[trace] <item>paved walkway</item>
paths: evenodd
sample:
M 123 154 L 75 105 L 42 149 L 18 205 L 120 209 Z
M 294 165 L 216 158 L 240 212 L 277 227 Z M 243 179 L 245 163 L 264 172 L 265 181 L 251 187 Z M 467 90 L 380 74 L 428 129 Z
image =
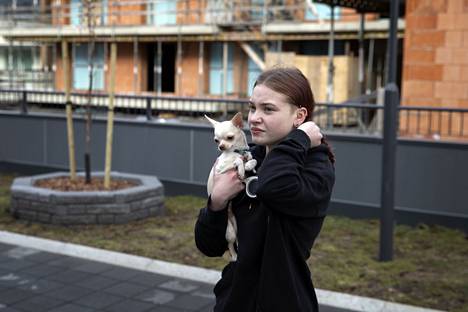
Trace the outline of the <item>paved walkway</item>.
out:
M 164 275 L 147 272 L 89 260 L 41 251 L 36 249 L 0 243 L 0 312 L 39 312 L 43 311 L 54 312 L 90 312 L 94 311 L 125 312 L 155 311 L 164 312 L 178 312 L 189 311 L 206 312 L 211 311 L 214 304 L 213 285 Z M 321 312 L 339 312 L 352 311 L 327 306 L 321 306 Z

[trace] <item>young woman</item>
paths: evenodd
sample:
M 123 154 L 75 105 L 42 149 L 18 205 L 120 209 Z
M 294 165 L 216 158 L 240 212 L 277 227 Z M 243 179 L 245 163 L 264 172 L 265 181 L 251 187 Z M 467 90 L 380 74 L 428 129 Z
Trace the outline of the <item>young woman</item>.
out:
M 253 144 L 251 151 L 258 163 L 256 168 L 258 177 L 255 199 L 246 195 L 245 186 L 234 170 L 214 176 L 213 190 L 205 208 L 201 209 L 195 228 L 195 238 L 198 249 L 206 255 L 212 257 L 222 256 L 228 248 L 225 236 L 227 220 L 227 204 L 231 200 L 238 227 L 238 260 L 229 263 L 223 270 L 221 279 L 214 288 L 216 299 L 215 312 L 253 312 L 318 311 L 318 305 L 307 262 L 314 242 L 320 231 L 329 203 L 334 183 L 334 157 L 318 128 L 311 120 L 314 107 L 313 95 L 307 78 L 296 68 L 275 68 L 262 73 L 256 81 L 250 101 L 250 109 L 248 118 Z

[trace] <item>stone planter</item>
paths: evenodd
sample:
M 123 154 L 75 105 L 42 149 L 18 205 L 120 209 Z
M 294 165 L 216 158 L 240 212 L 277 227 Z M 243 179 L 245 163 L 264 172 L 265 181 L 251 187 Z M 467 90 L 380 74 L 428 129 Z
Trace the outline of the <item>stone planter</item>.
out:
M 10 212 L 15 218 L 36 222 L 65 225 L 80 224 L 121 224 L 136 220 L 164 214 L 164 195 L 163 186 L 157 178 L 152 176 L 119 173 L 115 172 L 111 173 L 112 179 L 120 179 L 131 180 L 137 183 L 137 186 L 115 191 L 83 191 L 63 192 L 34 186 L 36 181 L 55 177 L 68 176 L 67 172 L 56 173 L 27 177 L 15 178 L 11 188 L 11 199 Z M 93 177 L 103 177 L 103 172 L 95 172 Z

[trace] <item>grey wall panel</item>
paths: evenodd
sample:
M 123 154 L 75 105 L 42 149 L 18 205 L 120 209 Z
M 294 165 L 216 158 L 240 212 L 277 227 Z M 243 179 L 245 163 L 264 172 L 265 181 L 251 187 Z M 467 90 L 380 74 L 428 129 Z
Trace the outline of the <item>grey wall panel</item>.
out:
M 156 175 L 164 179 L 173 179 L 190 181 L 190 154 L 189 150 L 190 146 L 190 128 L 186 127 L 172 127 L 171 126 L 150 126 L 146 142 L 144 142 L 146 154 L 145 162 L 148 173 Z
M 18 115 L 9 114 L 0 117 L 0 139 L 3 159 L 27 163 L 32 163 L 43 164 L 44 160 L 44 120 L 38 119 L 28 118 Z
M 380 200 L 381 154 L 381 147 L 378 141 L 370 142 L 364 142 L 346 141 L 336 138 L 330 141 L 336 157 L 336 179 L 333 197 L 337 199 L 355 202 L 364 202 L 374 204 L 378 204 Z
M 398 145 L 396 179 L 396 197 L 398 206 L 411 209 L 411 207 L 419 207 L 429 211 L 460 214 L 468 214 L 468 182 L 466 178 L 468 175 L 468 165 L 467 167 L 468 154 L 466 150 L 447 147 L 442 144 L 429 144 L 403 143 Z
M 213 130 L 209 125 L 165 124 L 154 122 L 127 120 L 116 120 L 114 129 L 112 170 L 156 175 L 162 180 L 181 185 L 190 185 L 202 191 L 212 165 L 219 153 L 213 141 Z M 399 140 L 397 156 L 396 181 L 396 205 L 402 218 L 411 217 L 413 221 L 417 221 L 417 216 L 433 216 L 434 220 L 448 218 L 468 219 L 468 184 L 466 180 L 468 173 L 468 144 L 455 144 L 436 142 L 423 142 L 404 140 Z M 356 215 L 363 215 L 378 216 L 380 203 L 381 151 L 382 140 L 378 138 L 331 135 L 329 139 L 336 154 L 336 182 L 332 200 L 335 210 Z M 65 117 L 32 113 L 25 115 L 0 112 L 0 161 L 40 167 L 68 168 L 68 152 L 66 138 L 66 122 Z M 102 119 L 93 120 L 92 135 L 92 170 L 104 171 L 106 121 Z M 84 122 L 80 117 L 74 121 L 75 129 L 76 156 L 79 170 L 83 170 L 84 136 Z
M 193 171 L 194 181 L 202 183 L 206 183 L 210 171 L 213 164 L 220 153 L 217 149 L 217 147 L 213 139 L 213 132 L 212 128 L 210 128 L 205 130 L 201 129 L 197 131 L 193 131 L 193 135 L 194 139 L 193 141 L 194 151 L 193 160 L 194 158 L 194 173 Z

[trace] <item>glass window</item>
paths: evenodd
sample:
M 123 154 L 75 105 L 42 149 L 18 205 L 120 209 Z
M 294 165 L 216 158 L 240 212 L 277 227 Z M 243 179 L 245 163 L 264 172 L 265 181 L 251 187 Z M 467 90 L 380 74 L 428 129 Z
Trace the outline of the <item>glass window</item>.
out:
M 248 60 L 248 69 L 247 90 L 247 94 L 250 95 L 252 94 L 253 86 L 257 78 L 262 72 L 262 71 L 253 60 L 249 57 Z M 251 43 L 251 47 L 257 54 L 261 59 L 264 59 L 264 53 L 262 49 L 257 45 Z
M 73 72 L 73 89 L 88 89 L 89 87 L 88 55 L 88 44 L 75 44 L 74 47 Z M 93 69 L 93 90 L 104 90 L 104 45 L 101 43 L 96 43 L 94 48 Z
M 318 16 L 322 19 L 330 19 L 331 17 L 331 8 L 329 5 L 316 3 L 314 4 L 317 10 Z M 316 20 L 318 19 L 316 15 L 312 13 L 311 9 L 307 5 L 305 19 L 308 20 Z M 340 17 L 340 7 L 335 7 L 334 11 L 335 19 L 339 19 Z
M 153 25 L 173 25 L 177 23 L 177 2 L 179 1 L 173 0 L 160 0 L 152 4 L 149 7 L 149 23 Z
M 212 43 L 210 49 L 210 58 L 209 89 L 209 93 L 212 94 L 220 95 L 224 94 L 223 90 L 224 86 L 223 71 L 223 43 Z M 234 47 L 232 43 L 228 43 L 228 58 L 226 83 L 227 87 L 226 94 L 233 93 L 234 91 L 233 75 Z

